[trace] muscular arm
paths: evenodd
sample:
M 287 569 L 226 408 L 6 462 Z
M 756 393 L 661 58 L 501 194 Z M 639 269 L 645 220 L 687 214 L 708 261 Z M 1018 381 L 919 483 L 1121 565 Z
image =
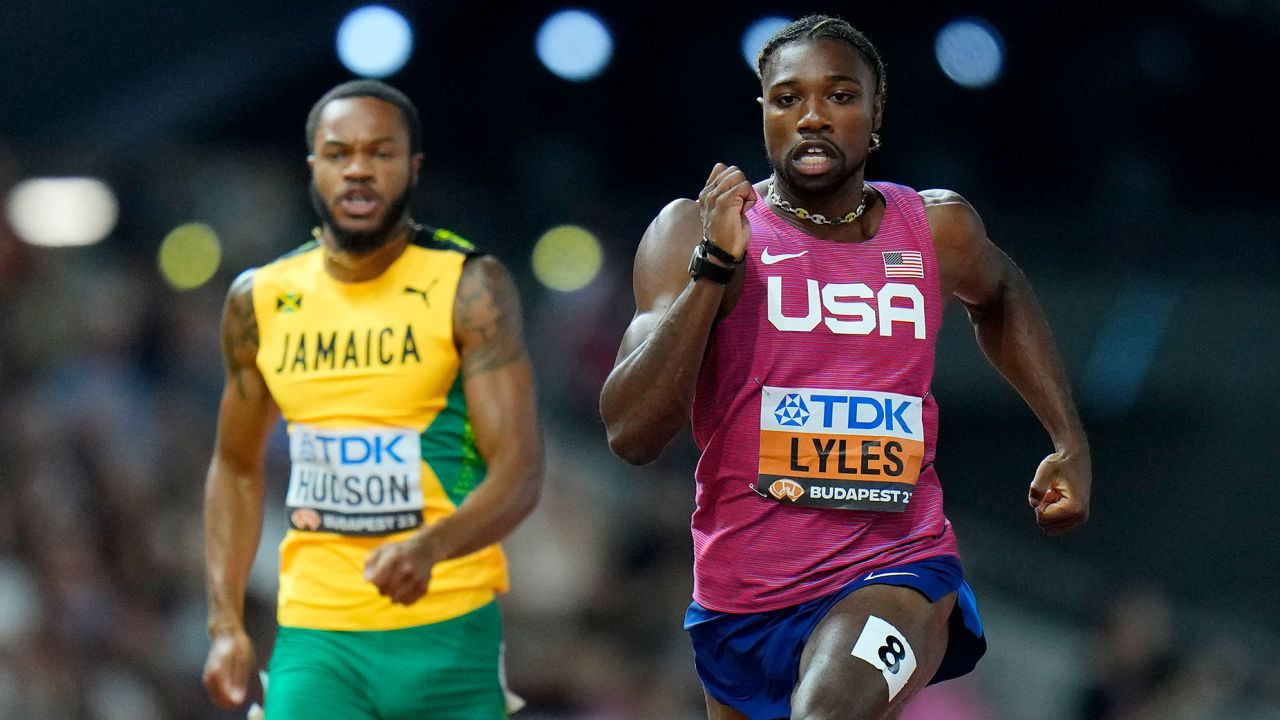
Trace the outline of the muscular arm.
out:
M 459 557 L 499 541 L 512 531 L 537 505 L 543 474 L 543 448 L 535 398 L 532 370 L 523 342 L 521 313 L 517 292 L 506 270 L 495 258 L 484 256 L 469 259 L 464 267 L 455 302 L 454 331 L 461 357 L 465 396 L 477 447 L 487 466 L 486 477 L 454 513 L 425 530 L 436 561 Z
M 453 513 L 403 541 L 380 546 L 367 558 L 365 574 L 381 593 L 397 603 L 411 604 L 427 593 L 433 564 L 472 553 L 504 538 L 533 510 L 539 496 L 543 474 L 543 448 L 535 400 L 531 365 L 523 344 L 521 314 L 516 291 L 505 269 L 492 257 L 476 257 L 465 262 L 454 305 L 454 337 L 460 352 L 466 402 L 478 449 L 488 468 L 485 478 Z
M 688 266 L 691 253 L 704 234 L 735 257 L 742 257 L 750 234 L 743 214 L 754 197 L 749 183 L 738 169 L 717 164 L 698 203 L 679 199 L 663 209 L 644 234 L 637 252 L 634 270 L 634 291 L 637 310 L 625 334 L 614 366 L 602 389 L 600 405 L 611 451 L 632 464 L 651 463 L 688 420 L 698 375 L 713 322 L 725 304 L 726 286 L 707 280 L 690 281 Z
M 243 702 L 245 685 L 252 660 L 252 649 L 244 632 L 243 613 L 245 589 L 261 532 L 264 484 L 263 455 L 271 427 L 279 415 L 256 365 L 258 333 L 252 302 L 252 270 L 238 276 L 227 295 L 222 324 L 226 379 L 220 407 L 215 449 L 206 480 L 204 518 L 206 577 L 209 608 L 208 628 L 213 644 L 205 672 L 205 681 L 215 702 L 225 708 Z
M 961 196 L 944 191 L 923 192 L 938 255 L 944 296 L 953 295 L 964 305 L 974 327 L 979 346 L 990 362 L 1027 402 L 1053 440 L 1056 451 L 1042 462 L 1029 492 L 1029 502 L 1036 510 L 1037 520 L 1047 533 L 1058 534 L 1083 524 L 1088 516 L 1091 476 L 1089 448 L 1052 336 L 1029 282 L 1013 262 L 988 239 L 979 216 Z

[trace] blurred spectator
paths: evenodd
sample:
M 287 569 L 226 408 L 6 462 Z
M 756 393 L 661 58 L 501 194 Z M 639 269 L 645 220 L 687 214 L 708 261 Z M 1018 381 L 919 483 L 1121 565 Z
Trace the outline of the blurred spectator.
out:
M 1097 659 L 1094 682 L 1084 691 L 1079 718 L 1083 720 L 1212 720 L 1230 717 L 1249 670 L 1246 647 L 1224 634 L 1207 642 L 1197 642 L 1194 633 L 1182 632 L 1168 597 L 1156 587 L 1131 587 L 1112 597 L 1105 608 L 1097 639 Z

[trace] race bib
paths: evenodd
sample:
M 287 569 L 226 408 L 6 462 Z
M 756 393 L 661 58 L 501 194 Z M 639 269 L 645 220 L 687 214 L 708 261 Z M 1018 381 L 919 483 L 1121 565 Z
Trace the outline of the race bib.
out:
M 290 525 L 295 530 L 328 532 L 350 535 L 381 535 L 412 529 L 422 524 L 421 451 L 417 432 L 405 429 L 320 429 L 296 423 L 290 430 L 291 475 L 286 501 Z
M 918 479 L 924 456 L 922 398 L 870 391 L 764 387 L 762 393 L 759 477 L 758 488 L 776 501 L 812 507 L 895 512 L 905 512 Z

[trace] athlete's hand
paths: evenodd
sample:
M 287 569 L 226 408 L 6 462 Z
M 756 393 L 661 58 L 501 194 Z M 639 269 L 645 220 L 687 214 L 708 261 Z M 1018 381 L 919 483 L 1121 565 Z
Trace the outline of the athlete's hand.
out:
M 1034 510 L 1037 522 L 1045 533 L 1051 535 L 1061 535 L 1083 524 L 1088 520 L 1091 485 L 1090 457 L 1087 451 L 1078 453 L 1061 451 L 1047 456 L 1040 464 L 1028 491 L 1028 502 Z
M 736 258 L 743 258 L 750 236 L 750 226 L 745 214 L 754 205 L 756 198 L 751 184 L 741 170 L 734 166 L 716 163 L 698 199 L 704 237 Z
M 424 536 L 420 533 L 402 541 L 384 544 L 371 552 L 365 563 L 365 578 L 374 584 L 380 593 L 396 603 L 410 605 L 426 594 L 431 577 L 434 560 Z
M 254 663 L 254 651 L 251 641 L 242 628 L 216 631 L 211 638 L 211 645 L 203 672 L 203 681 L 214 704 L 223 709 L 232 709 L 245 702 L 249 675 Z

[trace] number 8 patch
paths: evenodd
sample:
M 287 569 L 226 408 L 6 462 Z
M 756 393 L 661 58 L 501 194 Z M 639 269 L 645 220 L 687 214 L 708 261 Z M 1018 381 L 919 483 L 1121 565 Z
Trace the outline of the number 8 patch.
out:
M 869 617 L 850 654 L 867 662 L 880 671 L 886 680 L 890 702 L 902 690 L 915 670 L 917 665 L 915 656 L 904 635 L 888 622 L 874 615 Z

